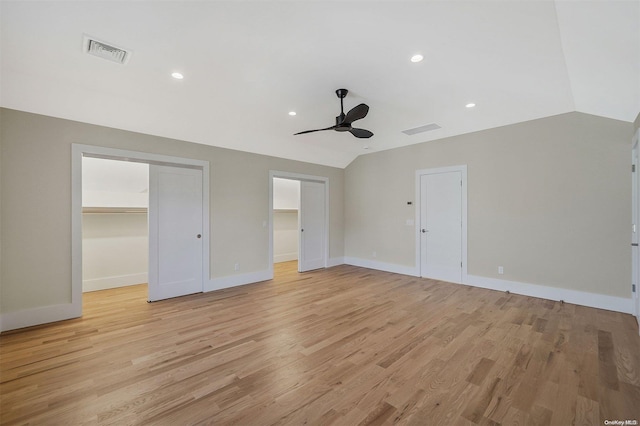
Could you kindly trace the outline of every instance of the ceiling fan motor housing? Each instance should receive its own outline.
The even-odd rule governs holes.
[[[346,116],[343,109],[343,100],[346,96],[348,94],[348,90],[343,88],[344,89],[336,89],[336,95],[340,98],[341,106],[341,111],[340,115],[336,117],[336,125],[337,127],[333,130],[340,131],[348,131],[351,127],[351,125],[345,126],[340,126],[344,121]]]
[[[348,90],[346,89],[337,89],[336,92],[337,96],[341,99],[345,98],[348,93]]]

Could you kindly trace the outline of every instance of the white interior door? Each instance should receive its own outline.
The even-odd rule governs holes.
[[[298,270],[301,272],[322,268],[326,266],[325,216],[325,184],[320,182],[301,181],[300,188],[300,207],[299,212],[300,230]]]
[[[202,260],[203,250],[202,240],[203,217],[202,170],[167,166],[150,165],[149,172],[149,301],[155,301],[199,292],[203,290]]]
[[[462,174],[458,171],[451,172],[426,174],[420,176],[420,202],[421,276],[441,280],[458,283],[462,283]]]

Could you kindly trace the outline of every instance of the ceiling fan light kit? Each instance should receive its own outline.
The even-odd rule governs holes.
[[[348,94],[348,89],[336,89],[336,94],[340,100],[341,106],[341,113],[336,118],[336,124],[330,127],[299,132],[293,135],[298,135],[320,131],[333,130],[340,132],[349,132],[354,136],[358,138],[370,138],[374,134],[367,129],[354,128],[351,124],[355,121],[363,118],[367,115],[369,108],[366,104],[360,104],[353,108],[346,114],[344,113],[343,100]]]

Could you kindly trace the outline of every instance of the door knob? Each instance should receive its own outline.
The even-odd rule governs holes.
[[[301,229],[301,232],[304,232],[304,229]]]
[[[201,238],[201,234],[197,234],[197,238],[200,239]]]
[[[424,229],[421,229],[422,234],[423,233],[427,233],[428,231]]]

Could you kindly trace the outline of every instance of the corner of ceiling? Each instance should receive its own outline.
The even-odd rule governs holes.
[[[558,15],[558,0],[554,0],[553,3],[554,6],[555,20],[559,41],[559,45],[561,50],[562,59],[566,77],[569,89],[570,99],[570,105],[573,111],[576,111],[575,92],[576,88],[574,83],[571,77],[567,63],[566,52],[566,48],[564,38],[562,34],[562,30],[560,22]]]

